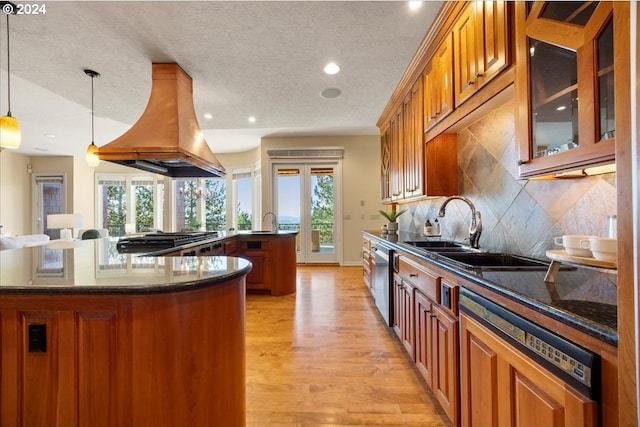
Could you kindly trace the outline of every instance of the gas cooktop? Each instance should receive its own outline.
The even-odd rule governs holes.
[[[209,239],[216,238],[219,236],[218,231],[207,231],[205,232],[163,232],[151,233],[139,236],[125,237],[119,240],[116,245],[118,252],[122,253],[145,252],[151,252],[156,250],[167,249]]]

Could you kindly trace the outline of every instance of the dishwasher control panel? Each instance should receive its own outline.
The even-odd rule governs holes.
[[[531,333],[526,333],[526,344],[529,349],[548,361],[577,379],[586,385],[591,385],[591,368],[587,366],[576,358],[571,356],[560,349],[555,347]]]

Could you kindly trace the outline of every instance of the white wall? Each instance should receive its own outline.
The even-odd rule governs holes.
[[[0,223],[3,227],[2,232],[9,232],[13,235],[31,234],[31,193],[30,189],[31,181],[31,176],[27,170],[27,166],[30,162],[30,157],[12,152],[5,148],[0,154]]]

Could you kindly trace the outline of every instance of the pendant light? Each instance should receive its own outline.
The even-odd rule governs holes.
[[[6,14],[7,26],[7,88],[8,110],[7,115],[0,118],[0,147],[15,149],[19,148],[21,141],[21,133],[19,124],[16,118],[13,117],[11,113],[10,96],[10,53],[9,49],[10,45],[9,38],[9,13]],[[11,8],[8,10],[16,10]]]
[[[98,155],[98,148],[94,142],[94,84],[93,82],[95,78],[100,76],[100,74],[92,70],[86,69],[84,71],[87,76],[91,77],[91,126],[92,130],[91,143],[87,148],[86,155],[86,161],[89,166],[93,167],[97,167],[100,161]]]

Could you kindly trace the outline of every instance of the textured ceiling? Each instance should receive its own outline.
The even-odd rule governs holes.
[[[12,113],[20,122],[23,133],[22,153],[29,154],[83,154],[91,135],[91,80],[82,72],[86,67],[102,74],[95,82],[96,145],[104,145],[122,133],[139,118],[147,103],[151,82],[151,62],[177,62],[193,78],[194,102],[199,121],[208,142],[215,152],[241,151],[258,146],[261,136],[377,134],[376,122],[411,59],[441,6],[441,2],[426,2],[416,11],[409,10],[407,1],[354,1],[170,2],[86,1],[70,2],[48,0],[45,15],[14,15],[10,17]],[[1,15],[0,26],[1,114],[7,111],[6,86],[6,19]],[[328,61],[336,61],[343,69],[339,74],[330,77],[322,72]],[[342,94],[336,99],[323,99],[319,93],[328,88],[339,88]],[[257,118],[255,124],[248,121],[249,115]],[[204,113],[212,114],[212,119],[204,119]]]

